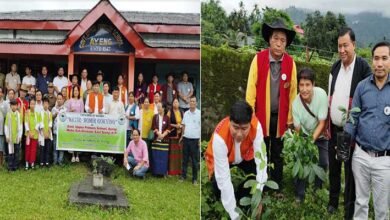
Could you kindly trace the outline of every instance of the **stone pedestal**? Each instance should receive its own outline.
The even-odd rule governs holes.
[[[128,208],[129,204],[125,195],[122,188],[118,186],[113,185],[107,178],[104,178],[104,183],[103,188],[99,189],[93,188],[92,183],[92,176],[88,176],[86,179],[76,183],[72,185],[69,196],[69,200],[71,203],[86,204],[94,204],[99,205],[103,207],[109,207]]]

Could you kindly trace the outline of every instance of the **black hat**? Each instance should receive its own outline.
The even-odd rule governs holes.
[[[293,40],[296,34],[297,33],[293,30],[290,30],[284,23],[281,19],[274,20],[271,24],[263,23],[262,30],[262,35],[265,41],[269,43],[269,40],[274,30],[281,30],[285,32],[286,34],[287,39],[287,43],[286,46],[289,46]]]

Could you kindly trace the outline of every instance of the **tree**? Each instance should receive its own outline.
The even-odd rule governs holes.
[[[260,8],[259,10],[258,4],[255,4],[253,9],[251,13],[248,18],[249,24],[251,26],[255,23],[261,22],[261,17],[262,19]]]
[[[255,36],[255,42],[254,46],[258,49],[263,48],[268,46],[268,44],[262,37],[262,25],[264,22],[269,24],[273,22],[277,19],[282,19],[286,25],[286,26],[292,30],[293,30],[293,27],[294,23],[287,13],[284,11],[268,7],[262,9],[263,15],[263,17],[262,21],[254,22],[251,27],[252,34]]]
[[[319,11],[315,11],[315,12],[307,15],[306,20],[304,25],[305,35],[305,39],[308,46],[316,49],[320,56],[326,56],[330,54],[333,55],[333,52],[337,52],[337,44],[338,32],[341,28],[346,26],[345,17],[339,13],[338,17],[332,12],[328,11],[324,17]]]
[[[201,39],[201,43],[204,44],[208,45],[217,46],[217,47],[223,44],[224,42],[223,34],[221,34],[215,31],[216,30],[214,24],[206,20],[202,20],[201,23],[202,30]]]
[[[239,10],[233,10],[229,16],[228,19],[228,26],[230,29],[244,33],[249,33],[250,31],[248,20],[247,12],[245,8],[244,4],[241,0],[239,3]]]
[[[246,42],[247,36],[245,33],[238,31],[229,30],[226,34],[223,34],[224,43],[225,43],[229,46],[235,49],[239,48],[243,44]]]
[[[201,3],[201,27],[202,25],[201,36],[202,44],[208,44],[214,46],[220,46],[223,41],[222,34],[226,32],[228,28],[227,25],[227,16],[225,11],[220,5],[219,0],[212,0]]]

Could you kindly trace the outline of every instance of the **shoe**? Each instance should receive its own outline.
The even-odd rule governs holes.
[[[196,180],[193,180],[192,183],[193,185],[197,186],[198,184]]]
[[[74,156],[73,156],[71,160],[72,163],[76,162],[76,160]]]
[[[49,163],[46,163],[45,166],[48,167],[49,167]]]
[[[184,182],[185,178],[181,176],[179,179],[179,182]]]
[[[75,159],[75,162],[80,162],[78,155]]]
[[[27,166],[26,165],[25,170],[28,170],[30,168]]]
[[[327,209],[327,210],[329,214],[334,214],[337,210],[337,208],[331,205],[329,205]]]
[[[31,169],[34,170],[35,168],[34,164],[33,166],[32,164]]]

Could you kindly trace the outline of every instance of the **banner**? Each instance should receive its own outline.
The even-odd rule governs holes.
[[[126,147],[126,121],[124,116],[115,116],[103,114],[73,113],[68,112],[59,114],[57,126],[57,149],[60,150],[72,151],[89,152],[114,153],[123,154]]]

